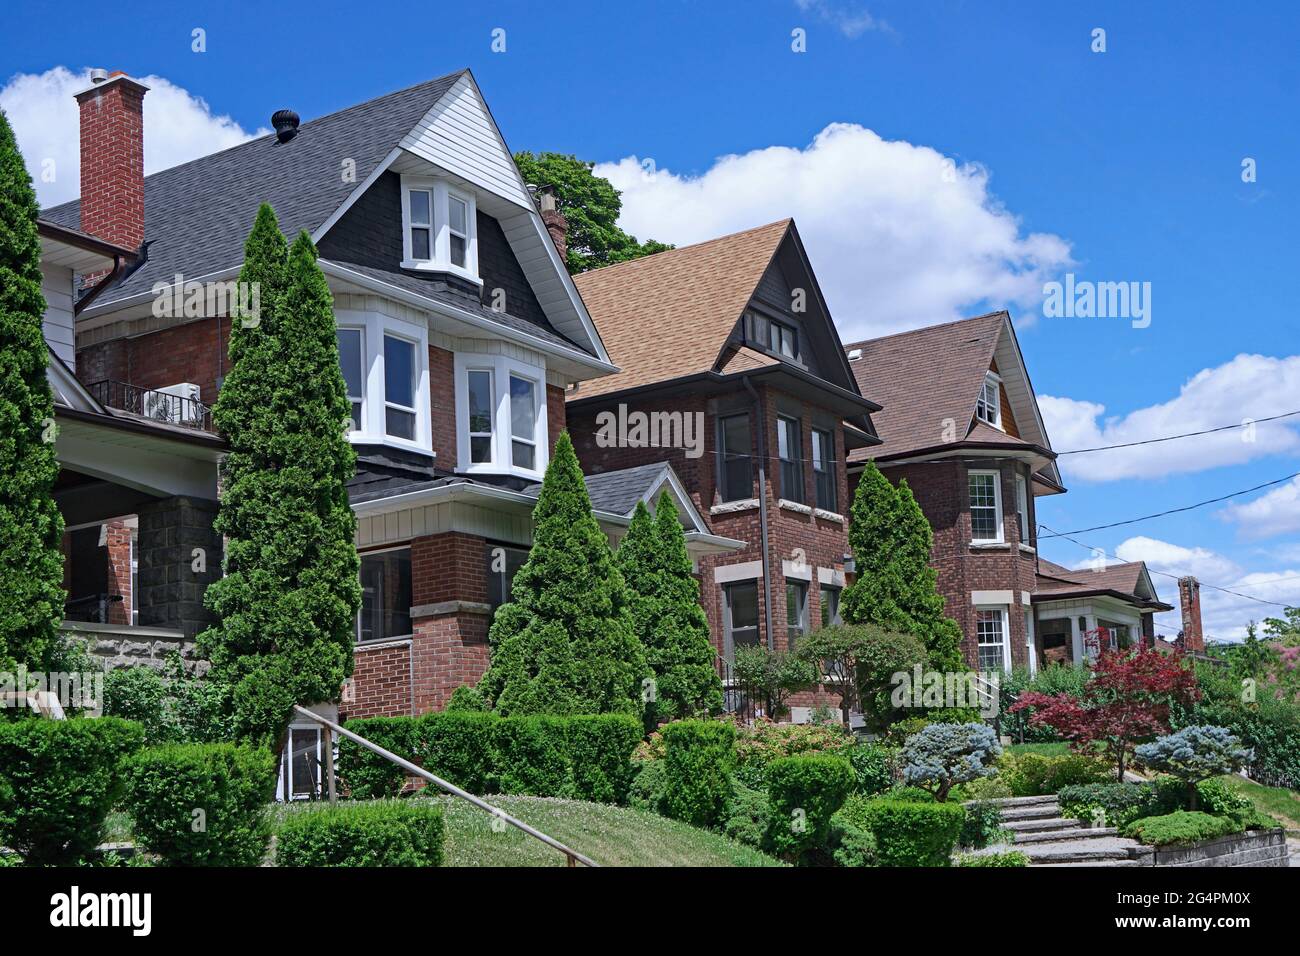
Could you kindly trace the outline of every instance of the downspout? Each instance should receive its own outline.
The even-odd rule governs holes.
[[[769,546],[766,473],[767,450],[766,437],[766,419],[762,403],[748,376],[743,376],[741,380],[756,405],[759,430],[759,504],[762,554],[761,559],[764,578],[764,617],[768,647],[770,651],[775,650],[772,624],[771,593],[771,580],[769,564]]]
[[[111,271],[107,274],[88,292],[81,297],[73,306],[73,312],[74,318],[93,303],[102,292],[119,279],[124,281],[141,268],[148,260],[148,249],[152,239],[142,242],[135,255],[135,259],[129,269],[123,269],[124,263],[121,254],[114,253],[114,265]]]

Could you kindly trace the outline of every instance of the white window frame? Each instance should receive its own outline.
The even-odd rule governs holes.
[[[1028,668],[1031,677],[1037,673],[1036,649],[1036,632],[1033,609],[1027,607],[1023,610],[1025,625]]]
[[[405,269],[448,272],[481,285],[478,268],[476,216],[476,201],[473,194],[450,185],[446,180],[438,179],[401,176],[401,201],[403,225],[403,260],[399,265]],[[425,191],[431,195],[431,259],[419,260],[414,257],[411,239],[412,225],[410,203],[411,191]],[[454,197],[465,203],[467,211],[466,222],[466,262],[463,267],[453,264],[450,255],[450,236],[449,197]]]
[[[994,646],[993,642],[985,642],[981,640],[979,632],[979,615],[984,614],[995,613],[999,615],[1001,624],[1001,643],[1003,666],[1004,672],[1009,673],[1012,669],[1008,607],[1001,605],[981,605],[976,607],[977,616],[976,623],[976,636],[977,640],[976,655],[976,666],[978,670],[983,670],[979,660],[979,647],[984,646]]]
[[[1005,542],[1003,507],[1001,497],[1001,473],[995,470],[973,470],[968,470],[968,506],[971,516],[971,544],[978,545],[1000,544]],[[975,538],[973,518],[975,507],[970,491],[971,479],[978,476],[990,476],[993,480],[996,536],[992,538]],[[979,506],[984,509],[988,506]]]
[[[390,400],[387,391],[387,381],[385,376],[384,399],[384,408],[385,412],[383,425],[385,437],[401,441],[417,441],[419,434],[419,386],[421,365],[420,356],[420,343],[416,340],[392,330],[386,330],[383,335],[384,343],[381,354],[386,358],[387,352],[387,340],[392,339],[411,347],[414,355],[413,370],[416,378],[412,385],[412,400],[417,404],[409,406]],[[413,416],[415,420],[413,431],[415,438],[409,440],[387,433],[387,412],[389,408]]]
[[[362,429],[349,431],[349,439],[356,444],[375,444],[432,454],[428,333],[427,326],[378,313],[340,310],[336,314],[336,324],[339,329],[356,329],[362,332],[363,362]],[[408,341],[415,346],[416,377],[415,400],[415,439],[409,440],[386,434],[386,411],[388,407],[385,385],[384,338],[390,336]],[[409,411],[408,407],[394,404],[394,407]]]
[[[354,647],[361,648],[391,641],[409,640],[413,638],[414,621],[412,618],[412,632],[384,637],[361,640],[361,616],[363,608],[359,604],[354,621]],[[370,557],[376,557],[384,554],[402,551],[411,552],[412,568],[412,599],[414,599],[414,575],[413,548],[410,543],[378,548],[358,552],[359,560]],[[358,583],[362,582],[358,568]]]
[[[361,371],[361,395],[357,396],[347,394],[350,414],[352,402],[357,400],[360,404],[359,418],[364,430],[366,419],[366,394],[368,390],[367,373],[366,332],[364,325],[359,326],[345,323],[337,323],[336,332],[357,332],[360,339]],[[345,393],[347,390],[347,384],[345,379]],[[354,430],[349,434],[355,434]]]
[[[454,360],[457,449],[457,472],[467,474],[510,474],[539,480],[543,478],[549,459],[550,446],[547,416],[547,400],[545,367],[528,364],[508,356],[457,352]],[[493,431],[492,438],[493,460],[486,463],[471,463],[468,424],[468,371],[493,371]],[[516,467],[513,463],[509,384],[511,376],[531,381],[535,389],[535,467],[531,469]]]
[[[1020,543],[1028,546],[1034,538],[1029,524],[1027,480],[1023,474],[1016,473],[1015,478],[1016,512],[1019,520],[1019,537]]]
[[[1000,391],[1001,387],[1001,377],[989,370],[986,374],[976,406],[976,417],[980,420],[993,427],[1002,430]]]

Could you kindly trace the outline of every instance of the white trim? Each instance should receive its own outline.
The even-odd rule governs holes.
[[[1036,649],[1036,630],[1034,620],[1034,614],[1032,608],[1028,606],[1028,600],[1026,600],[1023,612],[1026,634],[1026,650],[1029,672],[1031,677],[1037,673]]]
[[[806,563],[800,563],[787,560],[782,560],[782,566],[783,576],[788,579],[804,582],[811,582],[813,577],[811,566]]]
[[[1027,606],[1031,604],[1031,592],[1025,591],[1021,591],[1021,603]]]
[[[335,314],[336,327],[340,329],[358,329],[362,331],[363,361],[362,430],[349,432],[349,440],[361,444],[380,444],[432,455],[429,354],[427,326],[380,313],[338,309]],[[386,400],[376,400],[385,395],[384,341],[385,335],[409,342],[415,348],[415,439],[409,440],[387,434],[385,420]],[[410,411],[406,406],[393,406]]]
[[[752,580],[761,580],[763,576],[763,568],[761,560],[718,566],[714,568],[714,579],[716,584],[723,584],[740,582]]]
[[[504,355],[456,351],[454,358],[457,455],[457,472],[465,474],[512,474],[536,480],[542,480],[549,459],[550,446],[547,414],[546,371],[544,367],[525,363]],[[468,375],[472,371],[491,371],[493,389],[492,462],[472,463],[470,457]],[[534,467],[530,469],[513,465],[510,396],[510,377],[530,382],[534,388]]]
[[[972,606],[990,606],[995,605],[1000,606],[1012,604],[1014,599],[1012,590],[975,590],[970,592]]]
[[[1005,431],[1002,421],[1001,408],[1001,377],[989,369],[981,385],[981,389],[977,399],[975,416],[977,420],[997,429]],[[993,419],[991,420],[980,415],[980,408],[982,406],[991,407],[993,414]],[[991,402],[986,399],[985,393],[991,386],[993,394]]]
[[[1026,542],[1033,539],[1032,530],[1029,524],[1028,486],[1027,478],[1017,470],[1014,476],[1014,482],[1016,513],[1017,517],[1020,522],[1019,535],[1020,543],[1024,546]]]
[[[999,614],[1001,618],[1003,670],[1009,673],[1012,669],[1012,664],[1010,638],[1009,611],[1006,605],[1001,606],[985,606],[977,607],[976,635],[976,667],[980,667],[978,656],[980,646],[994,646],[990,644],[981,645],[979,638],[978,617],[978,612],[994,612]]]
[[[820,585],[842,588],[846,586],[845,579],[845,573],[842,569],[818,567],[817,572],[817,578]]]
[[[967,469],[967,507],[972,521],[971,543],[975,545],[1003,544],[1006,542],[1004,526],[1004,515],[1001,494],[1001,472],[997,470],[973,469]],[[970,492],[971,479],[978,476],[992,476],[993,483],[996,537],[991,538],[976,538],[974,534],[973,523],[974,506]],[[986,510],[988,506],[980,506]]]
[[[452,186],[442,178],[411,176],[403,174],[400,178],[403,238],[403,258],[400,267],[413,270],[447,272],[481,285],[478,269],[476,217],[476,199],[472,193]],[[412,221],[410,206],[411,192],[428,192],[430,200],[430,259],[415,259],[411,240]],[[450,231],[449,200],[452,196],[465,203],[467,210],[467,238],[466,261],[464,266],[456,266],[450,258]]]

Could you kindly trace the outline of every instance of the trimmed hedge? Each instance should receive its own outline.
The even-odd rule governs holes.
[[[233,744],[174,744],[147,749],[125,760],[126,796],[124,805],[134,820],[134,837],[147,850],[161,857],[164,864],[179,866],[255,866],[262,860],[271,834],[265,810],[275,791],[275,758],[268,750]]]
[[[1101,758],[1086,754],[1072,753],[1057,755],[1031,753],[1006,754],[999,760],[999,774],[1010,788],[1013,796],[1037,796],[1058,793],[1062,787],[1103,783],[1114,778],[1114,770]]]
[[[399,796],[406,782],[407,774],[402,768],[345,737],[339,737],[339,774],[352,796],[357,799],[389,798]],[[419,762],[419,741],[417,720],[409,717],[373,717],[348,720],[343,724],[344,728],[406,759]]]
[[[847,802],[842,812],[849,823],[873,834],[877,865],[888,867],[945,867],[950,865],[950,856],[961,832],[965,819],[965,811],[960,805],[901,801],[885,798],[865,800],[854,798]]]
[[[856,779],[855,792],[862,795],[872,795],[884,792],[893,785],[898,761],[898,751],[876,744],[856,741],[846,745],[840,750],[838,755],[848,760],[853,769]]]
[[[501,719],[495,726],[493,737],[497,783],[502,793],[557,797],[571,796],[572,778],[568,747],[568,718],[532,715]]]
[[[145,734],[140,724],[111,717],[89,719],[55,720],[32,718],[0,722],[0,844],[17,851],[29,866],[75,865],[99,844],[104,820],[121,796],[124,781],[120,766],[123,759],[140,748]]]
[[[665,746],[665,773],[666,777],[665,808],[669,816],[699,827],[717,827],[723,823],[732,794],[731,776],[735,762],[735,729],[733,725],[721,721],[687,720],[667,724],[661,729]]]
[[[631,755],[643,737],[642,721],[627,715],[609,714],[577,716],[568,719],[569,757],[572,769],[572,789],[574,797],[581,800],[606,803],[622,803],[626,801],[632,777]]]
[[[783,856],[796,857],[827,844],[832,817],[852,792],[857,780],[853,768],[847,760],[837,757],[808,755],[776,759],[768,765],[770,809],[765,843],[772,851]]]
[[[1102,812],[1105,825],[1121,828],[1134,820],[1152,813],[1156,797],[1154,787],[1145,784],[1111,782],[1104,784],[1071,785],[1062,788],[1057,795],[1062,817],[1082,819],[1091,823],[1098,811]]]
[[[490,792],[495,787],[493,737],[499,718],[492,713],[451,709],[438,713],[429,713],[418,719],[418,762],[427,770],[476,795]]]
[[[287,814],[278,828],[276,862],[281,867],[415,867],[441,866],[443,862],[444,821],[441,807],[435,801],[417,798],[409,800],[323,805]]]

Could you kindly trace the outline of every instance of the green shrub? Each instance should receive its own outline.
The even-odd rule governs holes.
[[[631,755],[643,737],[642,721],[628,715],[604,714],[569,717],[568,745],[572,769],[572,794],[577,799],[605,803],[623,803],[626,799],[632,776]]]
[[[124,806],[134,821],[134,837],[146,850],[161,857],[165,864],[179,866],[255,866],[262,860],[271,833],[265,807],[274,794],[276,760],[268,750],[234,744],[171,744],[145,750],[125,760],[126,794]]]
[[[907,802],[934,803],[936,799],[932,793],[919,787],[907,786],[896,786],[880,796],[894,801]]]
[[[746,785],[758,789],[766,789],[766,768],[775,759],[809,753],[828,754],[837,753],[851,740],[838,725],[832,726],[812,724],[780,724],[764,719],[757,719],[752,725],[736,727],[735,753],[737,768],[735,777]]]
[[[389,760],[345,737],[340,737],[338,772],[353,799],[368,799],[399,796],[406,782],[407,772]],[[417,721],[411,717],[371,717],[346,720],[343,727],[407,760],[418,761]]]
[[[451,695],[445,708],[449,712],[484,712],[490,709],[487,702],[479,691],[474,686],[463,685],[456,688]]]
[[[1007,798],[1013,795],[1010,787],[1000,774],[998,773],[988,777],[982,777],[954,787],[949,796],[950,800],[960,802],[989,800]]]
[[[957,866],[962,867],[1025,867],[1029,865],[1029,859],[1024,853],[1016,851],[1009,852],[973,855],[963,855],[958,860]]]
[[[288,867],[422,867],[442,865],[444,830],[442,808],[433,800],[418,798],[410,800],[320,805],[287,814],[278,828],[276,858],[277,866]]]
[[[1054,663],[1038,670],[1032,677],[1025,667],[1017,667],[1009,675],[1004,675],[1000,684],[1000,731],[1018,742],[1035,743],[1046,743],[1058,740],[1056,730],[1046,725],[1033,723],[1030,718],[1035,709],[1031,707],[1012,712],[1010,708],[1024,692],[1035,692],[1050,695],[1064,694],[1077,698],[1081,696],[1091,673],[1086,667]]]
[[[493,713],[449,710],[439,713],[429,713],[420,718],[418,737],[422,768],[476,795],[490,792],[496,786],[494,738],[500,719]]]
[[[1001,811],[997,804],[976,801],[965,805],[966,814],[959,840],[960,846],[971,849],[982,849],[998,839],[1003,833]]]
[[[1242,822],[1232,817],[1215,816],[1197,811],[1177,811],[1166,815],[1140,818],[1127,825],[1123,831],[1124,835],[1148,845],[1159,846],[1199,842],[1242,831],[1246,828]]]
[[[734,840],[759,849],[763,847],[771,811],[771,803],[765,791],[749,787],[738,781],[733,781],[732,796],[727,808],[727,816],[723,828],[725,835]]]
[[[494,762],[497,786],[502,793],[554,797],[566,797],[572,794],[572,780],[568,736],[568,721],[564,718],[538,715],[501,718],[495,725],[493,737]]]
[[[667,777],[665,761],[661,760],[649,760],[647,761],[635,761],[633,765],[633,774],[628,797],[629,806],[663,815],[666,813]]]
[[[723,721],[689,720],[671,723],[663,727],[662,732],[665,748],[666,795],[665,806],[668,815],[695,826],[718,827],[724,821],[727,806],[731,797],[731,776],[735,763],[735,727]]]
[[[1066,786],[1102,783],[1113,777],[1113,772],[1105,760],[1091,755],[1074,753],[1051,755],[1033,753],[1003,754],[999,762],[999,774],[1009,787],[1013,796],[1034,796],[1054,794]]]
[[[17,851],[28,865],[74,865],[100,842],[104,820],[122,794],[121,760],[140,748],[145,734],[139,724],[105,716],[97,719],[48,720],[42,717],[0,722],[0,844]]]
[[[861,795],[874,795],[888,790],[893,785],[898,757],[896,751],[878,744],[862,741],[856,741],[843,746],[837,754],[847,760],[853,769],[855,776],[855,792]]]
[[[965,819],[964,809],[958,805],[943,803],[924,803],[882,798],[866,799],[855,797],[847,801],[842,812],[850,823],[872,834],[878,865],[889,867],[948,866],[953,848],[961,832]]]
[[[136,721],[143,727],[146,744],[218,742],[230,738],[223,685],[186,674],[180,654],[172,651],[161,671],[144,665],[109,670],[104,677],[104,715]]]
[[[873,867],[878,865],[875,841],[870,831],[858,821],[853,813],[845,814],[845,807],[832,816],[830,840],[831,855],[835,865],[843,867]]]
[[[801,857],[811,850],[827,848],[831,818],[853,790],[856,780],[852,767],[844,758],[812,755],[776,759],[768,767],[770,811],[765,845],[779,855],[796,858]]]
[[[1212,815],[1241,817],[1253,813],[1256,807],[1250,798],[1234,790],[1219,778],[1200,781],[1197,786],[1199,809]]]
[[[1099,820],[1106,826],[1121,828],[1141,817],[1151,815],[1157,807],[1155,788],[1151,784],[1123,783],[1108,783],[1076,784],[1062,787],[1058,794],[1061,816],[1065,818],[1075,818],[1092,823]]]

